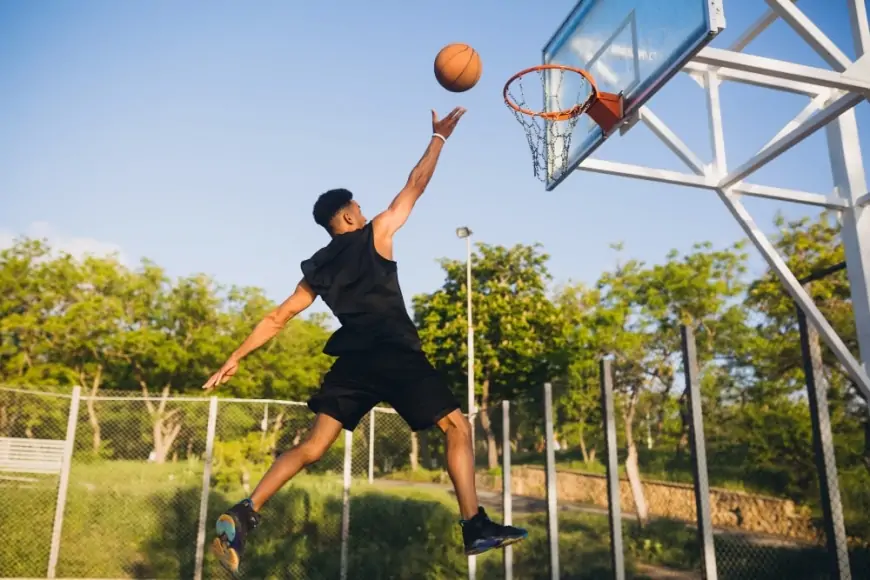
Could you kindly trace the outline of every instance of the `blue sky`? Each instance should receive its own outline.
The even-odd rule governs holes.
[[[609,244],[623,241],[626,254],[654,264],[673,248],[687,252],[694,242],[708,240],[721,247],[744,237],[714,193],[578,172],[549,194],[532,175],[530,154],[521,127],[500,100],[503,83],[515,71],[539,63],[541,48],[572,7],[574,0],[551,0],[541,5],[513,0],[427,3],[387,0],[372,2],[84,1],[78,2],[5,0],[0,11],[0,240],[27,233],[48,237],[58,245],[76,250],[118,248],[131,264],[148,256],[175,276],[204,271],[226,284],[260,286],[275,300],[282,300],[300,278],[299,263],[328,240],[310,216],[316,195],[334,186],[351,188],[370,218],[389,203],[422,153],[431,134],[429,108],[445,114],[456,104],[469,109],[443,154],[434,179],[395,246],[405,297],[435,289],[443,279],[438,257],[464,257],[464,243],[455,237],[455,226],[470,225],[477,240],[495,244],[541,243],[552,257],[550,267],[556,282],[592,282],[616,260]],[[728,83],[721,89],[730,168],[753,154],[807,104],[805,98]],[[704,91],[681,74],[649,104],[706,161],[710,160]],[[832,190],[823,131],[782,157],[751,179],[758,183],[828,193]],[[484,70],[478,86],[465,94],[451,94],[438,87],[431,70],[435,53],[448,42],[468,42],[481,53]],[[640,124],[625,137],[612,139],[597,152],[597,157],[681,170],[680,162]],[[746,52],[820,66],[824,63],[781,21],[748,47]],[[853,59],[845,1],[803,0],[797,4]],[[763,0],[730,0],[724,5],[728,29],[713,45],[724,48],[767,8]],[[786,203],[746,199],[758,223],[770,232],[777,210],[793,218],[814,210]],[[863,136],[870,120],[865,102],[857,110]],[[760,272],[764,265],[752,248],[753,271]]]

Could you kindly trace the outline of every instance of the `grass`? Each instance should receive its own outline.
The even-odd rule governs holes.
[[[193,574],[202,471],[200,463],[155,464],[116,461],[73,465],[57,576],[61,577],[191,578]],[[454,497],[440,490],[401,484],[384,489],[355,480],[352,497],[349,560],[350,578],[390,580],[460,578],[466,574]],[[268,579],[303,578],[311,580],[338,578],[342,491],[340,474],[300,476],[275,497],[264,512],[263,523],[252,538],[244,571],[247,578]],[[0,576],[44,577],[56,494],[56,478],[45,478],[35,485],[4,482],[0,490],[0,519],[4,524],[4,542],[0,544]],[[561,579],[611,579],[608,522],[603,515],[560,511],[559,524]],[[747,547],[733,541],[717,539],[720,578],[816,578],[815,572],[825,570],[825,558],[816,551]],[[641,563],[680,569],[698,569],[698,551],[694,533],[680,523],[656,520],[643,530],[626,523],[624,537],[629,577],[641,578],[636,571]],[[549,578],[546,515],[534,514],[513,519],[530,530],[530,539],[514,548],[514,576],[526,580]],[[245,493],[226,476],[211,491],[207,528],[210,533],[216,515]],[[502,554],[498,551],[478,556],[478,578],[501,578]],[[225,578],[217,563],[207,554],[204,578]]]

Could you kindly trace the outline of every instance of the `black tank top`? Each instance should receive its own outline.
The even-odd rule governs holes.
[[[422,348],[416,327],[407,312],[398,279],[396,262],[383,257],[375,250],[372,223],[361,229],[335,236],[329,244],[301,263],[301,268],[306,281],[323,300],[341,323],[341,328],[332,335],[322,351],[335,357],[344,353],[363,351],[381,347],[392,347],[418,351]]]

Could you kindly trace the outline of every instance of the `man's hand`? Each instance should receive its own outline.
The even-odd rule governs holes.
[[[213,374],[203,386],[203,390],[210,391],[219,385],[228,382],[233,375],[237,372],[239,365],[239,361],[233,358],[226,361],[219,371]]]
[[[393,200],[388,208],[376,216],[373,221],[376,249],[384,257],[392,260],[392,237],[406,222],[416,202],[423,193],[432,177],[439,157],[445,141],[452,133],[458,121],[467,110],[461,107],[456,107],[443,119],[439,120],[436,111],[432,109],[432,132],[439,135],[445,140],[432,136],[428,146],[422,157],[411,172],[404,187]]]
[[[459,120],[467,110],[461,107],[456,107],[443,119],[439,120],[434,109],[432,111],[432,122],[433,132],[442,136],[446,139],[449,138]]]

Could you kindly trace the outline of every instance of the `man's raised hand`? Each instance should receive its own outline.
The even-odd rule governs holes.
[[[213,374],[203,386],[203,390],[210,391],[222,384],[228,382],[233,375],[237,372],[239,366],[239,362],[231,358],[224,363],[220,370]]]
[[[456,107],[445,117],[439,120],[436,111],[432,109],[432,122],[433,132],[438,134],[447,139],[452,133],[457,123],[466,111],[466,109],[462,107]]]

